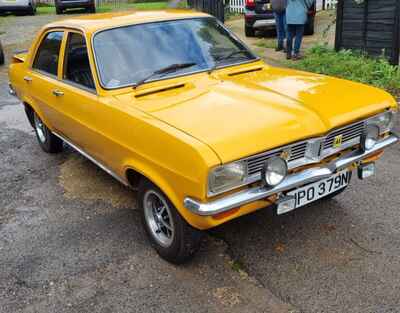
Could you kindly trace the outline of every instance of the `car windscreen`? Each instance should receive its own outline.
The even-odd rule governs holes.
[[[226,30],[215,18],[198,18],[158,22],[127,26],[105,30],[94,35],[93,44],[97,67],[101,83],[104,88],[111,89],[134,85],[150,76],[154,80],[190,73],[208,70],[214,67],[224,66],[251,61],[257,59],[246,47]],[[156,72],[175,64],[193,64],[189,66],[182,66],[169,71],[158,74]]]

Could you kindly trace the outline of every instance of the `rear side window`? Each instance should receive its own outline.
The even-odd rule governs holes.
[[[88,54],[87,47],[85,39],[81,34],[77,33],[70,33],[67,43],[64,66],[64,70],[63,79],[74,83],[87,88],[91,89],[95,89],[93,77],[90,67],[89,59]]]
[[[42,41],[37,51],[35,59],[33,64],[33,68],[53,75],[57,76],[57,72],[59,59],[60,50],[63,37],[63,31],[57,31],[55,32],[49,32]]]

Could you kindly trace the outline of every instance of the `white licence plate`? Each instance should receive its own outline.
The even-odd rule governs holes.
[[[347,169],[337,173],[326,179],[310,184],[287,193],[288,196],[293,196],[295,199],[295,208],[301,207],[309,203],[313,202],[345,187],[349,184],[350,180],[350,176],[351,172]]]

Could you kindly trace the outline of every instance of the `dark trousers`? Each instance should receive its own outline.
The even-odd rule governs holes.
[[[289,24],[287,26],[287,51],[288,55],[292,55],[292,50],[294,54],[298,54],[300,51],[300,49],[304,32],[305,25],[301,25]],[[294,48],[293,45],[293,38],[294,40]]]
[[[286,15],[285,11],[281,12],[274,12],[274,14],[276,25],[277,35],[278,47],[283,47],[284,41],[286,38]]]

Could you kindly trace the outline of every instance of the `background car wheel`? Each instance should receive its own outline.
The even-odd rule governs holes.
[[[304,34],[307,35],[313,35],[314,33],[314,29],[315,21],[314,17],[309,17],[309,19],[306,25],[305,26]]]
[[[61,139],[57,137],[53,134],[51,132],[42,121],[39,116],[35,113],[33,117],[34,121],[34,127],[37,138],[41,147],[45,152],[50,153],[56,153],[61,152],[63,147],[63,143]]]
[[[56,6],[56,14],[58,15],[63,14],[63,10],[59,7]]]
[[[162,191],[148,180],[143,179],[139,185],[138,196],[138,205],[142,214],[142,221],[145,229],[153,246],[161,257],[172,263],[179,264],[186,262],[192,258],[199,248],[202,236],[202,232],[190,226],[180,215],[176,209]]]
[[[32,15],[32,16],[36,14],[36,7],[32,4],[29,9],[27,13],[30,15]]]
[[[96,13],[96,8],[94,3],[93,6],[92,4],[89,8],[88,6],[87,12],[92,13]]]
[[[255,37],[255,32],[254,28],[247,26],[245,26],[245,36],[248,37]]]
[[[4,53],[3,48],[1,42],[0,43],[0,65],[3,65],[5,61]]]

